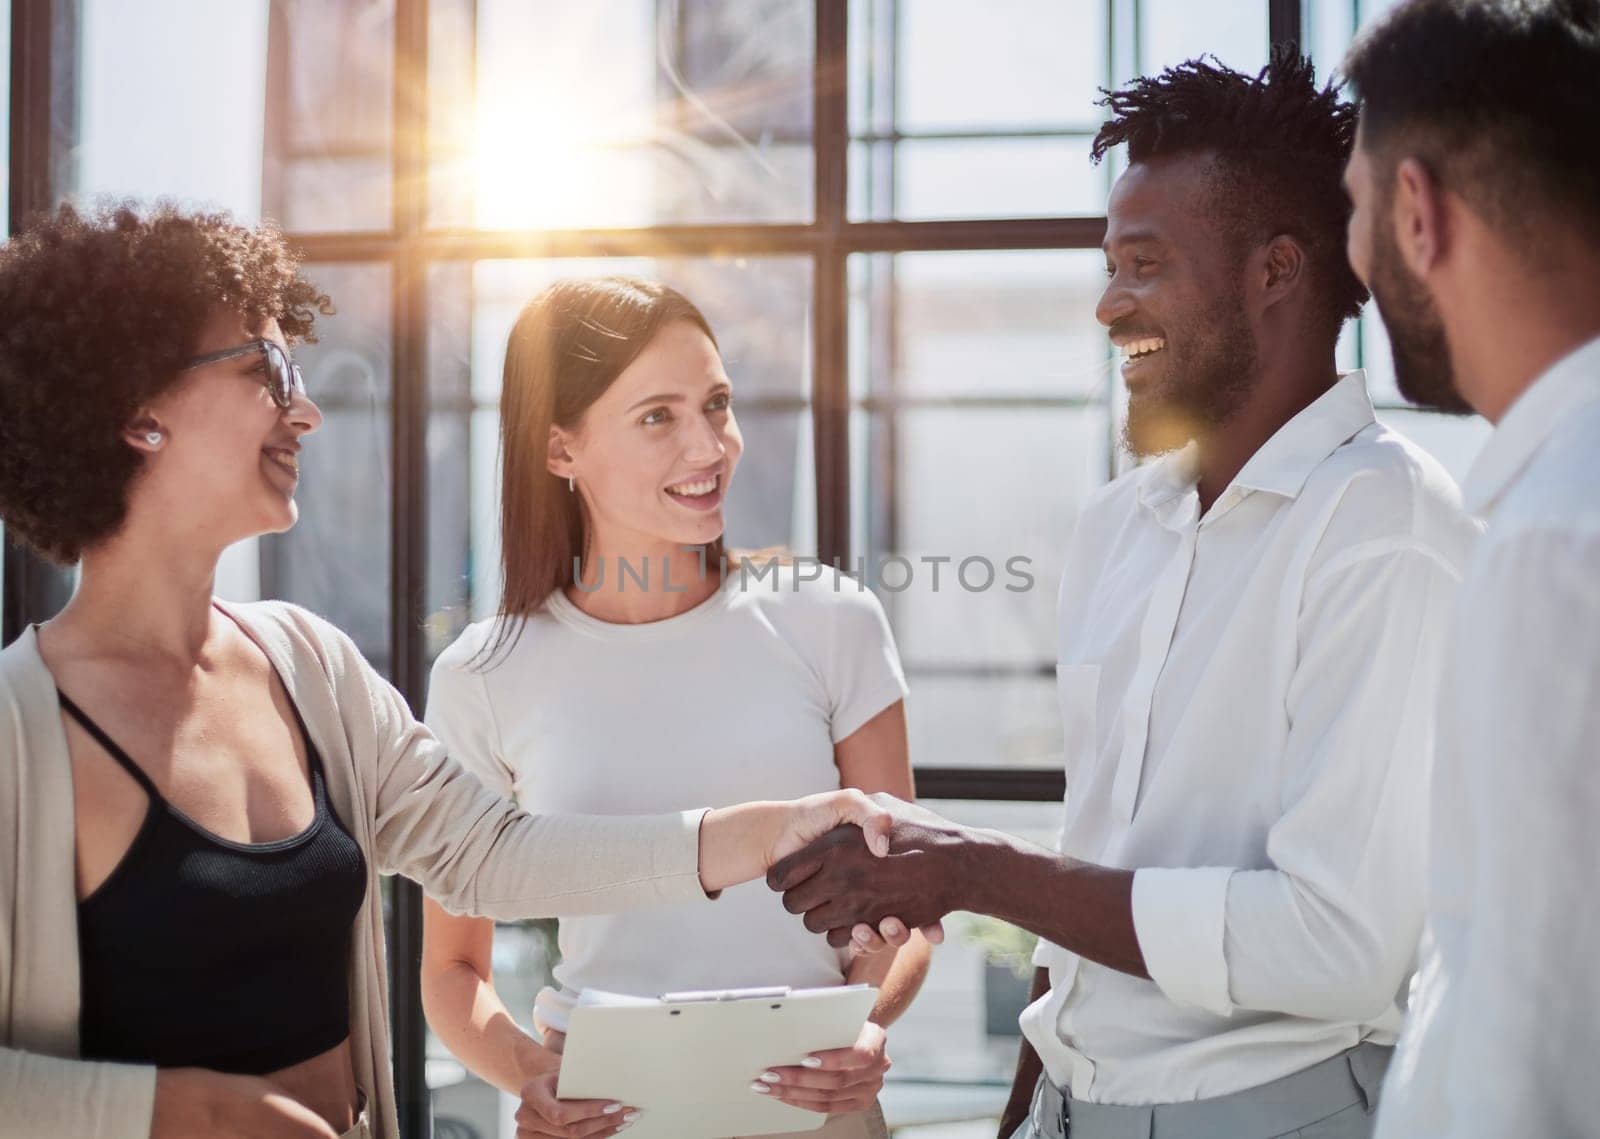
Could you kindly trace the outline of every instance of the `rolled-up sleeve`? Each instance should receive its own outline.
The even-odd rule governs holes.
[[[1370,1022],[1394,1002],[1413,965],[1424,909],[1428,792],[1439,671],[1448,634],[1457,574],[1443,559],[1420,545],[1373,545],[1354,550],[1322,569],[1305,588],[1298,627],[1300,654],[1286,698],[1289,732],[1281,764],[1281,815],[1266,835],[1267,869],[1188,868],[1141,870],[1135,876],[1133,904],[1136,932],[1152,978],[1172,1000],[1227,1016],[1237,1007],[1329,1020]]]
[[[1135,931],[1150,977],[1173,1002],[1199,1007],[1226,1017],[1232,1010],[1224,948],[1225,908],[1229,881],[1235,872],[1229,867],[1139,869],[1133,877],[1132,906]]]
[[[1383,552],[1366,551],[1325,569],[1306,589],[1300,620],[1301,658],[1287,698],[1290,729],[1283,767],[1282,815],[1267,834],[1268,869],[1240,871],[1229,882],[1224,941],[1232,998],[1239,1006],[1317,1018],[1362,1022],[1377,1018],[1396,999],[1414,964],[1425,905],[1427,820],[1438,688],[1458,577],[1454,569],[1425,547],[1404,547]]]

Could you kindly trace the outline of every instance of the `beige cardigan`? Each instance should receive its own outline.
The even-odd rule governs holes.
[[[388,995],[379,875],[395,872],[415,880],[450,910],[507,919],[616,911],[654,902],[703,897],[698,876],[699,811],[647,817],[528,816],[491,793],[456,765],[412,715],[400,695],[368,665],[347,636],[312,614],[282,602],[224,607],[267,652],[323,759],[333,804],[368,858],[368,893],[354,926],[349,967],[351,1034],[356,1080],[369,1094],[375,1136],[397,1136],[388,1035]],[[79,985],[72,774],[55,688],[30,629],[0,654],[0,1139],[148,1139],[154,1099],[156,1068],[78,1060]]]

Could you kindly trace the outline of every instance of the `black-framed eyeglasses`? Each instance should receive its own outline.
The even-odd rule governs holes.
[[[304,393],[306,389],[303,374],[299,366],[293,362],[286,351],[274,341],[262,338],[241,345],[198,356],[188,361],[181,370],[186,371],[259,352],[263,354],[266,371],[265,384],[275,405],[282,410],[289,409],[296,393]]]

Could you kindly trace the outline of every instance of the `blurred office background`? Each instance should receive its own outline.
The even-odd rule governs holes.
[[[239,0],[0,0],[0,59],[9,60],[5,188],[10,226],[60,198],[167,197],[281,223],[340,310],[298,354],[327,421],[306,450],[297,529],[229,551],[218,588],[228,597],[290,597],[332,618],[420,709],[432,657],[497,600],[497,402],[505,335],[523,302],[558,276],[626,272],[668,280],[705,308],[722,343],[748,448],[731,500],[730,542],[842,559],[1028,557],[1034,588],[972,593],[919,572],[908,590],[882,593],[907,667],[913,754],[922,794],[955,818],[1051,841],[1062,789],[1053,677],[1055,578],[1082,498],[1127,465],[1117,446],[1122,391],[1093,306],[1103,283],[1102,212],[1118,163],[1089,164],[1098,89],[1206,52],[1241,70],[1262,67],[1272,42],[1299,41],[1327,72],[1381,0]],[[919,1000],[890,1034],[895,1067],[883,1100],[896,1135],[929,1139],[992,1135],[1017,1050],[1016,1016],[1027,988],[1027,938],[992,921],[955,917]],[[414,980],[421,916],[414,887],[390,892],[396,1059],[406,1139],[509,1139],[514,1102],[471,1078],[425,1030]],[[1460,478],[1488,431],[1484,423],[1409,410],[1394,389],[1381,324],[1370,311],[1340,347],[1344,367],[1366,366],[1383,417],[1433,452]],[[549,923],[504,927],[495,951],[501,989],[524,1019],[550,960]],[[71,579],[8,547],[5,563],[6,636],[58,605]]]

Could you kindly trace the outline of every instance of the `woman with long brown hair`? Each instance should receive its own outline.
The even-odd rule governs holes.
[[[676,809],[679,802],[784,797],[846,786],[912,797],[900,666],[882,610],[871,593],[841,574],[801,575],[790,565],[742,560],[724,549],[724,507],[743,449],[729,381],[708,321],[692,303],[671,288],[642,280],[612,278],[556,283],[527,305],[509,336],[501,407],[503,600],[497,616],[470,627],[434,666],[427,720],[461,762],[524,809],[629,815]],[[609,1134],[627,1124],[615,1104],[559,1104],[554,1097],[562,1033],[574,1001],[585,987],[638,995],[751,986],[815,987],[867,981],[881,987],[877,1005],[856,1046],[814,1056],[804,1067],[751,1070],[752,1091],[832,1116],[819,1135],[841,1139],[885,1134],[876,1100],[887,1064],[884,1029],[910,1002],[926,970],[928,949],[919,933],[900,951],[864,957],[833,949],[758,885],[732,889],[714,906],[691,899],[614,916],[562,919],[556,979],[535,1002],[542,1045],[512,1022],[491,980],[492,921],[427,912],[423,975],[425,1006],[433,1029],[480,1077],[523,1098],[519,1135]]]

